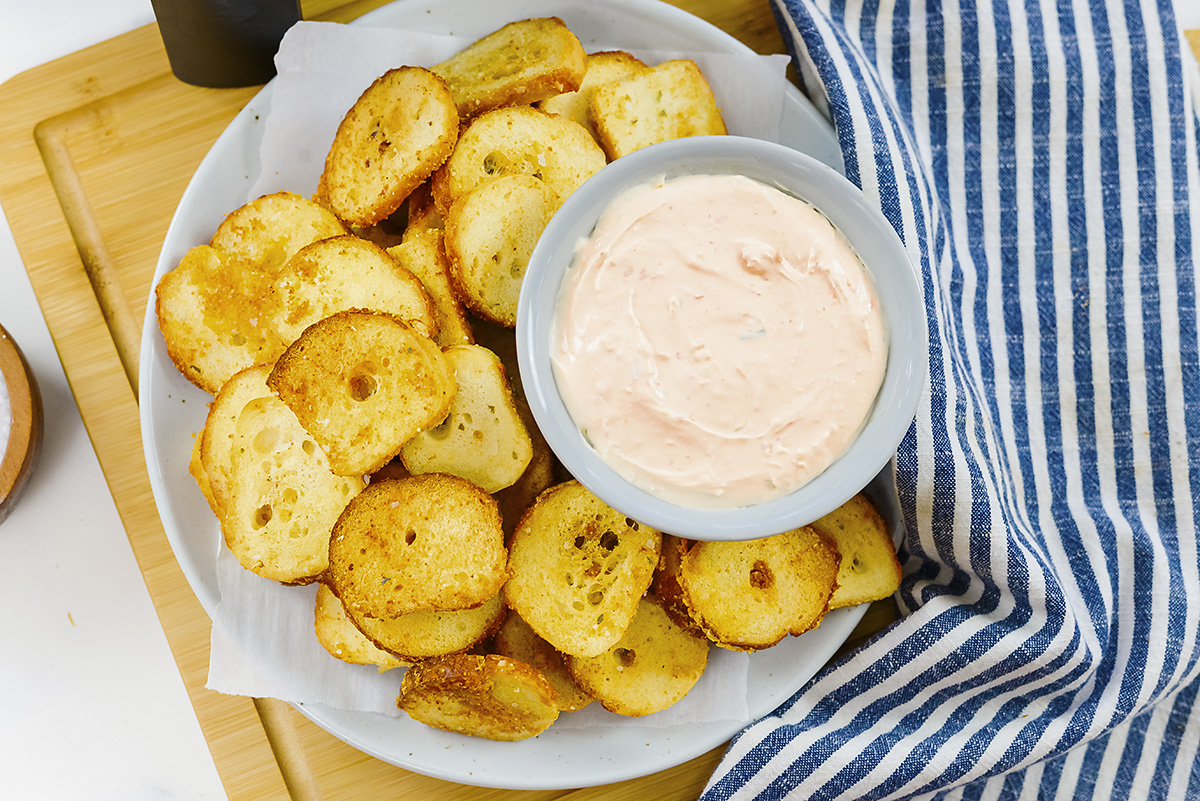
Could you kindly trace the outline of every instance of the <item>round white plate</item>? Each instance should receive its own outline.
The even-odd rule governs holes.
[[[751,718],[656,729],[627,718],[607,728],[551,728],[540,736],[520,743],[501,743],[456,735],[424,726],[405,717],[347,711],[309,704],[296,706],[311,720],[356,748],[401,767],[440,778],[474,785],[529,789],[569,788],[609,783],[649,774],[677,765],[720,745],[755,719],[767,714],[798,690],[828,661],[855,626],[864,610],[856,608],[831,612],[818,629],[750,657],[748,704]],[[219,599],[215,566],[221,539],[218,525],[187,470],[192,434],[202,427],[210,397],[187,382],[171,364],[155,319],[152,296],[145,318],[140,371],[141,426],[149,476],[164,528],[188,582],[211,617]],[[747,54],[749,49],[720,30],[676,8],[653,0],[527,0],[497,4],[483,0],[399,1],[362,17],[360,24],[479,37],[514,19],[554,15],[561,17],[591,51],[596,42],[633,49],[686,50]],[[259,147],[273,87],[269,83],[230,124],[200,165],[180,203],[163,245],[153,283],[175,266],[190,247],[206,242],[226,214],[246,201],[259,170]],[[837,141],[827,122],[799,92],[789,88],[783,112],[784,143],[843,169]],[[881,474],[870,489],[894,528],[899,526],[888,478]]]

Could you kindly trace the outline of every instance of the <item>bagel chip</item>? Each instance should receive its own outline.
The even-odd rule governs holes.
[[[502,596],[498,593],[483,604],[469,609],[443,611],[418,610],[393,618],[378,618],[368,617],[352,607],[345,610],[349,622],[377,648],[409,663],[426,658],[464,652],[475,647],[493,635],[504,621],[506,610]]]
[[[730,650],[751,651],[773,646],[789,634],[797,635],[816,627],[828,609],[829,600],[835,588],[840,558],[837,550],[812,528],[805,527],[771,537],[741,542],[694,541],[682,556],[679,577],[683,599],[693,619],[715,643]]]
[[[554,688],[534,667],[497,655],[458,654],[424,660],[409,668],[403,679],[396,705],[412,718],[427,725],[457,733],[494,740],[513,741],[528,739],[542,732],[557,719],[559,712]]]
[[[661,533],[615,511],[575,480],[554,486],[542,493],[526,513],[511,539],[509,566],[510,578],[504,589],[508,604],[543,638],[564,654],[592,657],[607,650],[622,636],[653,576],[661,544]]]
[[[557,694],[557,704],[560,711],[575,711],[589,705],[593,699],[583,691],[567,669],[564,656],[543,639],[517,614],[510,613],[494,637],[492,648],[493,652],[533,666],[553,685]]]
[[[596,88],[589,99],[589,118],[598,141],[611,161],[650,145],[672,139],[702,135],[725,135],[727,130],[712,90],[696,63],[689,59],[668,60],[623,80],[607,83]]]
[[[367,88],[348,111],[339,126],[327,156],[320,182],[320,194],[339,218],[354,226],[367,227],[377,224],[398,210],[410,193],[431,175],[454,150],[459,128],[458,114],[451,91],[442,78],[421,67],[403,66],[384,73]]]
[[[319,584],[314,609],[314,630],[317,640],[330,655],[349,664],[374,665],[382,672],[403,666],[409,663],[379,648],[359,630],[347,615],[344,606],[326,585]]]
[[[834,543],[842,556],[838,576],[838,586],[830,600],[831,609],[884,599],[893,594],[899,588],[902,572],[891,533],[877,507],[866,495],[859,493],[837,509],[809,525]]]
[[[330,532],[345,507],[363,488],[362,478],[334,475],[323,452],[283,403],[273,396],[250,399],[239,415],[232,442],[231,493],[222,531],[228,548],[247,571],[284,584],[307,584],[319,579],[328,565]]]
[[[433,66],[431,70],[445,79],[453,94],[459,114],[465,118],[502,106],[513,104],[528,104],[562,92],[578,89],[586,71],[586,55],[578,39],[558,17],[546,17],[512,22],[476,41],[441,64]]]
[[[341,475],[365,475],[384,467],[417,432],[445,418],[455,393],[454,373],[434,341],[391,315],[352,309],[332,315],[307,328],[277,361],[266,381],[326,453],[333,471]]]
[[[559,195],[546,183],[529,175],[514,174],[498,177],[481,185],[456,200],[449,209],[445,222],[445,247],[456,296],[477,315],[510,328],[515,328],[519,294],[530,257],[543,231],[560,205]]]
[[[646,63],[625,51],[601,51],[588,54],[586,60],[586,70],[583,81],[577,91],[562,93],[538,102],[536,106],[544,111],[568,118],[580,124],[596,139],[596,135],[589,118],[589,106],[591,97],[596,87],[633,76],[649,69]]]
[[[359,615],[377,618],[395,618],[421,610],[443,611],[469,609],[482,605],[498,593],[506,580],[506,556],[499,514],[493,498],[468,480],[443,474],[429,474],[371,484],[348,505],[334,527],[329,546],[329,567],[324,580],[342,601],[352,619]]]
[[[710,642],[677,626],[654,599],[646,597],[640,601],[637,612],[620,640],[604,653],[591,657],[567,656],[566,666],[580,687],[610,712],[627,716],[645,716],[668,708],[686,696],[702,675],[707,664]]]
[[[231,212],[220,225],[208,244],[195,246],[186,253],[178,266],[160,279],[155,289],[155,313],[170,360],[186,379],[214,396],[234,373],[257,364],[272,364],[290,343],[273,323],[286,315],[275,288],[289,259],[304,246],[325,238],[347,234],[347,228],[327,209],[298,195],[282,192],[261,197]]]
[[[588,178],[607,163],[604,153],[584,128],[573,121],[552,115],[529,106],[507,106],[490,111],[475,118],[464,128],[452,155],[433,175],[431,188],[438,211],[444,218],[454,201],[494,178],[509,175],[527,175],[543,182],[557,195],[560,203]]]
[[[406,468],[413,474],[436,472],[448,473],[466,478],[490,493],[509,487],[521,477],[532,459],[533,451],[532,439],[518,411],[501,362],[495,354],[479,345],[459,345],[444,349],[443,355],[453,371],[456,391],[448,413],[442,422],[415,435],[402,448],[401,457]]]

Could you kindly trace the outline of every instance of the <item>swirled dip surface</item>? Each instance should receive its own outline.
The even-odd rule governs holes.
[[[824,470],[849,446],[865,419],[881,384],[886,364],[886,331],[870,278],[840,233],[811,205],[746,177],[705,175],[682,177],[629,190],[607,208],[590,237],[581,243],[563,290],[552,351],[555,376],[569,413],[602,458],[626,479],[661,498],[693,508],[729,508],[762,502],[794,491]]]

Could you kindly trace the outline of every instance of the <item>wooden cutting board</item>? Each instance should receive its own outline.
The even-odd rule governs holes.
[[[225,696],[206,690],[210,621],[192,593],[166,539],[154,503],[141,447],[136,388],[141,323],[160,246],[183,190],[212,143],[258,88],[211,90],[184,85],[172,76],[156,26],[150,25],[24,73],[0,87],[0,199],[136,557],[228,795],[232,799],[315,799],[405,797],[428,799],[685,799],[697,797],[720,757],[720,748],[675,768],[640,779],[584,790],[531,792],[483,789],[440,781],[393,767],[347,746],[281,702]],[[676,4],[728,31],[761,53],[785,52],[767,0],[679,0]],[[386,0],[311,0],[302,3],[306,19],[352,20]],[[865,618],[858,635],[879,629],[891,617],[888,605],[877,605]]]

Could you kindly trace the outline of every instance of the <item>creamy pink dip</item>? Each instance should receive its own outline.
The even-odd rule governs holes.
[[[581,243],[562,295],[552,352],[556,380],[571,417],[606,463],[628,480],[661,498],[693,508],[730,508],[763,502],[796,490],[828,467],[853,442],[877,395],[886,365],[886,330],[870,278],[840,233],[811,205],[747,177],[706,175],[677,178],[627,191],[606,210],[590,237]]]

